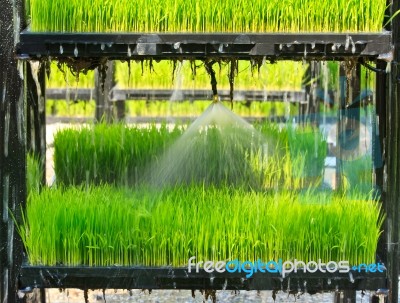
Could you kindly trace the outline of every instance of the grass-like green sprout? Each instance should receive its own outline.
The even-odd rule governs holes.
[[[239,0],[221,1],[217,2],[209,0],[200,2],[193,0],[184,1],[164,0],[155,0],[150,2],[145,0],[131,1],[127,0],[113,1],[95,1],[27,0],[28,13],[31,21],[31,30],[36,31],[71,32],[377,32],[382,30],[386,4],[386,0],[357,0],[347,1],[341,0],[331,1],[309,0],[257,0],[247,1]]]
[[[123,185],[133,185],[138,183],[147,164],[157,160],[157,156],[165,150],[172,140],[180,135],[182,131],[178,126],[170,130],[165,124],[158,128],[154,125],[146,128],[128,127],[122,124],[107,125],[101,123],[88,127],[82,127],[78,129],[67,129],[57,132],[54,138],[54,164],[57,183],[67,185],[76,184],[94,184],[107,183]]]
[[[274,64],[264,64],[258,69],[245,61],[239,61],[235,81],[235,90],[244,89],[265,90],[264,102],[237,102],[234,107],[234,113],[245,116],[256,116],[260,117],[274,115],[284,115],[285,109],[289,105],[282,102],[269,102],[269,91],[284,90],[301,91],[302,76],[306,66],[298,62],[281,61]],[[115,76],[117,89],[172,89],[208,89],[210,80],[200,61],[193,62],[185,61],[183,63],[175,62],[175,68],[173,62],[163,61],[159,62],[145,61],[141,64],[133,62],[129,65],[117,62]],[[81,74],[77,77],[71,73],[67,67],[53,64],[51,68],[51,72],[47,87],[52,88],[66,88],[65,102],[49,99],[46,103],[46,114],[54,116],[78,116],[93,117],[95,112],[95,100],[78,102],[76,92],[76,88],[94,88],[94,73]],[[164,116],[168,115],[183,116],[199,116],[207,106],[206,102],[191,101],[181,102],[153,102],[143,101],[127,102],[128,116]],[[219,89],[229,89],[228,73],[228,64],[221,63],[220,68],[215,69]]]
[[[154,89],[158,88],[167,89],[208,89],[210,85],[210,77],[207,73],[201,61],[193,61],[173,62],[165,61],[155,62],[154,60],[141,64],[137,64],[133,62],[129,65],[122,63],[117,63],[116,68],[116,79],[119,87],[126,88],[128,87]],[[248,61],[239,61],[235,77],[235,89],[245,89],[250,90],[254,89],[263,90],[300,90],[301,86],[302,76],[306,68],[304,64],[300,62],[286,61],[280,61],[273,64],[266,63],[264,64],[260,63],[260,67],[254,66]],[[219,65],[215,64],[216,78],[218,85],[218,89],[229,89],[229,70],[230,66],[221,61]]]
[[[40,190],[42,186],[43,170],[41,166],[41,162],[38,156],[34,155],[35,154],[28,153],[27,156],[27,189],[28,193],[33,192],[40,192]]]
[[[280,128],[274,124],[264,123],[253,128],[244,122],[240,125],[228,124],[221,128],[221,124],[201,124],[205,121],[201,119],[181,138],[177,138],[183,134],[184,127],[176,126],[171,130],[165,125],[160,128],[153,126],[143,128],[126,126],[121,124],[109,125],[99,124],[78,129],[65,129],[56,133],[54,143],[54,161],[57,183],[66,185],[95,184],[107,183],[123,185],[136,185],[145,181],[148,176],[152,179],[151,183],[188,183],[195,182],[214,184],[227,182],[232,185],[246,185],[258,188],[287,188],[296,189],[319,185],[322,178],[327,147],[325,138],[317,131],[310,129]],[[215,119],[217,123],[226,111],[216,111]]]
[[[377,244],[381,231],[383,219],[379,203],[365,194],[339,195],[309,190],[304,192],[284,191],[264,193],[226,187],[199,186],[169,188],[158,192],[146,188],[119,189],[108,186],[81,188],[60,188],[43,190],[41,194],[33,193],[29,196],[23,224],[18,228],[28,255],[29,263],[35,265],[57,265],[122,266],[136,265],[159,266],[187,266],[188,259],[193,255],[199,260],[226,261],[236,259],[254,261],[259,258],[265,261],[281,259],[309,261],[313,260],[332,261],[347,260],[353,265],[375,262]]]

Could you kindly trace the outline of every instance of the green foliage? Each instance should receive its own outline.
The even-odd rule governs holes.
[[[151,118],[158,117],[199,117],[209,105],[209,101],[146,101],[142,100],[138,101],[133,101],[128,100],[126,104],[127,115],[131,117],[147,117]],[[243,117],[266,118],[264,117],[284,116],[289,107],[291,112],[295,112],[297,109],[296,105],[282,102],[260,102],[254,101],[249,104],[246,102],[233,102],[232,111],[236,114]],[[84,117],[93,118],[95,114],[95,101],[78,101],[50,100],[46,100],[46,115],[60,117]],[[230,107],[230,102],[222,102]]]
[[[172,140],[180,135],[182,131],[178,126],[171,131],[163,124],[159,129],[154,125],[147,128],[130,127],[120,124],[109,125],[105,124],[97,124],[87,127],[82,127],[78,129],[65,129],[56,133],[54,140],[54,167],[58,184],[85,184],[115,183],[125,185],[136,184],[139,180],[146,164],[154,160],[169,144]]]
[[[28,193],[34,192],[39,193],[40,189],[41,189],[42,183],[43,171],[41,167],[40,160],[37,156],[28,153],[27,156],[27,189]]]
[[[331,261],[348,260],[353,265],[374,262],[377,243],[381,230],[383,219],[380,212],[380,204],[364,195],[350,197],[310,191],[301,193],[288,191],[265,193],[212,187],[194,186],[170,189],[156,192],[144,188],[133,190],[103,186],[86,188],[48,189],[39,194],[34,193],[29,197],[23,224],[18,228],[28,254],[29,263],[33,265],[68,265],[111,266],[117,265],[186,266],[190,256],[196,256],[198,260],[231,260],[236,259],[254,261],[259,258],[264,261],[281,259],[309,261],[320,259],[324,262]]]
[[[252,161],[253,165],[262,177],[262,183],[264,188],[298,189],[303,188],[307,188],[311,186],[317,187],[322,183],[324,172],[324,163],[327,152],[327,142],[323,135],[317,130],[310,127],[303,127],[295,128],[290,125],[282,128],[274,124],[265,123],[257,126],[266,137],[268,144],[275,144],[273,149],[269,148],[268,153],[258,154],[259,157],[254,157]]]
[[[339,0],[331,1],[309,0],[256,0],[248,1],[238,0],[220,1],[216,2],[208,0],[200,2],[193,0],[184,1],[164,0],[155,0],[150,2],[146,0],[93,1],[85,0],[78,1],[44,0],[30,0],[29,5],[32,31],[88,32],[279,32],[366,32],[381,31],[386,5],[386,0],[355,0],[349,1]]]
[[[183,133],[184,127],[175,126],[171,132],[165,124],[158,129],[155,125],[147,128],[128,127],[121,124],[111,125],[100,124],[78,129],[65,129],[55,134],[54,147],[54,160],[57,183],[67,185],[110,183],[124,185],[136,185],[149,177],[153,180],[162,180],[162,184],[200,182],[215,184],[219,182],[237,185],[241,184],[258,188],[277,188],[296,189],[317,186],[321,183],[324,170],[324,162],[327,148],[325,139],[318,131],[310,129],[280,128],[274,124],[262,123],[252,130],[229,124],[223,128],[213,126],[205,128],[201,126],[193,128],[185,135],[185,139],[179,138]],[[218,117],[222,118],[221,112]]]
[[[346,161],[342,161],[343,171],[342,175],[343,183],[344,188],[348,191],[364,192],[367,193],[371,191],[373,187],[373,180],[372,178],[373,174],[372,156],[368,155],[354,159],[349,159]]]
[[[116,65],[116,80],[119,87],[124,88],[145,88],[149,89],[154,88],[172,89],[176,88],[183,89],[210,89],[210,77],[207,73],[201,61],[192,61],[175,62],[165,61],[155,62],[154,60],[140,63],[131,62],[130,65],[118,62]],[[281,61],[272,64],[267,62],[263,64],[259,68],[253,67],[249,61],[239,61],[235,78],[235,89],[245,89],[250,90],[254,89],[263,90],[300,90],[302,76],[305,70],[303,62]],[[214,65],[218,85],[218,89],[229,89],[229,78],[228,78],[230,66],[223,62]]]
[[[53,117],[82,117],[93,118],[95,115],[95,109],[96,105],[94,100],[89,101],[69,100],[71,101],[61,100],[57,100],[48,99],[46,102],[46,115]],[[73,96],[73,92],[71,92],[71,97]]]
[[[94,87],[94,71],[89,71],[85,74],[81,73],[77,74],[73,74],[70,69],[66,65],[62,65],[58,66],[53,60],[50,67],[50,74],[47,80],[47,87],[52,88],[62,88],[66,87],[71,89],[71,99],[73,99],[73,92],[75,88],[90,88]]]

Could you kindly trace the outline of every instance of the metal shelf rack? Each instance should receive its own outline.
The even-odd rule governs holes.
[[[285,33],[271,34],[152,34],[145,33],[129,34],[95,34],[33,33],[23,30],[25,22],[15,22],[15,18],[23,18],[24,14],[22,1],[1,1],[4,12],[0,33],[2,49],[0,65],[3,69],[0,78],[2,89],[0,113],[0,151],[0,183],[2,187],[3,206],[1,210],[0,233],[0,301],[5,302],[18,302],[17,290],[32,287],[60,287],[99,288],[114,287],[139,288],[186,288],[240,289],[305,290],[306,285],[308,291],[371,289],[389,288],[388,300],[392,303],[397,303],[398,292],[399,224],[399,200],[400,165],[397,160],[400,149],[400,110],[399,105],[400,91],[398,63],[400,59],[400,22],[393,18],[393,32],[349,34],[289,34]],[[259,62],[281,60],[335,60],[376,61],[379,68],[377,93],[380,100],[378,111],[381,147],[385,154],[384,163],[386,170],[377,170],[377,184],[383,191],[383,208],[387,216],[381,251],[388,271],[381,274],[359,274],[354,272],[336,276],[312,274],[292,274],[284,279],[277,276],[256,274],[252,279],[246,279],[243,274],[225,276],[217,274],[213,275],[202,272],[195,276],[188,275],[183,268],[124,268],[36,267],[23,264],[23,247],[15,229],[13,220],[8,214],[9,209],[13,211],[17,221],[21,220],[21,210],[25,207],[26,197],[25,162],[26,136],[24,108],[26,93],[33,99],[33,109],[38,108],[42,95],[35,95],[31,86],[25,90],[20,67],[22,61],[43,60],[58,60],[75,64],[76,69],[91,69],[116,59],[120,60],[169,59],[181,60],[186,59],[254,60]],[[400,8],[400,0],[393,0],[392,13]],[[389,65],[390,74],[384,72]]]

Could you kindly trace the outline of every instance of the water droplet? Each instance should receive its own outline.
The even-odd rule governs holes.
[[[218,50],[220,53],[224,51],[223,50],[224,45],[222,44],[221,43]]]
[[[63,52],[63,47],[60,43],[60,51],[59,49],[60,54],[63,54],[64,50]]]
[[[89,170],[86,170],[86,183],[87,189],[90,185],[90,174]]]
[[[351,37],[349,36],[346,37],[345,50],[347,51],[349,47],[350,43],[350,41]]]
[[[26,294],[27,293],[21,290],[18,290],[17,294],[19,299],[23,299],[25,296]]]
[[[211,276],[213,277],[210,277],[210,285],[212,286],[214,282],[215,277]]]
[[[101,49],[103,52],[105,48],[105,44],[103,42],[101,45]]]
[[[349,275],[349,279],[351,283],[354,283],[354,280],[352,272],[350,270]]]
[[[6,86],[5,84],[3,88],[2,99],[2,103],[6,102],[5,101],[6,94],[7,90],[6,91]]]
[[[222,290],[226,290],[228,282],[228,281],[229,280],[225,279],[222,289]]]
[[[279,50],[282,50],[283,49],[283,45],[281,43],[279,46]]]
[[[315,49],[316,43],[314,41],[311,45],[311,48],[314,49]]]
[[[113,44],[112,42],[108,43],[107,42],[107,47],[111,48]]]
[[[3,185],[4,190],[3,195],[3,219],[2,217],[3,222],[7,222],[8,221],[8,217],[9,211],[8,213],[9,195],[9,176],[7,173],[4,178]]]
[[[331,279],[328,279],[327,282],[328,285],[331,285]]]
[[[332,51],[335,52],[336,50],[336,46],[334,43],[332,46]]]
[[[24,107],[24,103],[22,102],[18,102],[21,100],[18,100],[17,107],[17,128],[18,138],[19,142],[23,142],[24,138],[22,135],[23,127],[24,129],[23,125],[25,125],[25,118]],[[43,100],[43,97],[42,98]]]
[[[176,282],[173,282],[173,288],[176,289],[177,287]]]
[[[180,47],[181,42],[176,42],[174,45],[174,49],[179,49]]]
[[[77,45],[75,45],[74,52],[74,56],[77,57],[78,55],[78,50]]]
[[[14,251],[13,241],[14,239],[14,225],[11,219],[8,222],[8,244],[8,264],[12,264],[14,263],[13,259]],[[13,206],[12,211],[15,211],[15,203],[13,203]],[[10,223],[12,224],[10,227]]]
[[[17,68],[20,79],[23,80],[24,78],[24,62],[20,60],[18,60],[17,63]]]
[[[132,57],[130,56],[132,55],[130,46],[128,44],[128,48],[127,55],[128,57]]]
[[[4,138],[4,156],[7,157],[8,157],[9,139],[10,118],[10,103],[7,103],[7,108],[5,118]],[[3,212],[8,214],[8,212],[7,211]]]

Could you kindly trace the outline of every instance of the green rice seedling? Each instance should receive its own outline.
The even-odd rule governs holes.
[[[27,156],[27,189],[28,193],[33,192],[39,192],[41,188],[42,185],[43,171],[41,167],[40,159],[36,156],[32,154],[28,153]]]
[[[280,103],[270,104],[268,90],[301,90],[301,79],[305,69],[303,63],[286,61],[273,64],[263,64],[258,71],[254,70],[249,62],[240,61],[235,79],[235,89],[256,89],[265,91],[264,102],[260,103],[253,103],[245,102],[235,105],[234,110],[237,114],[253,116],[284,115],[284,105]],[[210,79],[204,68],[201,68],[202,62],[190,62],[176,63],[177,66],[174,73],[174,65],[170,62],[163,61],[159,62],[146,61],[141,64],[131,63],[129,69],[126,64],[116,63],[116,76],[117,88],[152,89],[205,89],[209,87]],[[76,94],[76,88],[94,88],[94,73],[90,71],[87,75],[79,74],[79,80],[64,66],[61,71],[54,63],[51,67],[51,73],[47,86],[51,88],[66,88],[65,102],[50,100],[46,103],[46,110],[49,115],[58,116],[78,116],[89,117],[94,115],[95,105],[93,101],[78,102]],[[159,103],[140,101],[128,102],[129,112],[132,116],[158,116],[173,115],[183,107],[179,102]],[[217,75],[218,89],[229,89],[229,65],[221,63]],[[205,108],[207,104],[197,103],[200,110],[188,105],[195,101],[187,102],[181,115],[200,115]]]
[[[207,89],[210,85],[210,78],[205,69],[201,61],[194,61],[172,62],[166,61],[154,62],[153,60],[138,63],[132,62],[129,64],[117,62],[116,67],[116,81],[119,88],[152,89]],[[250,62],[246,61],[239,61],[235,78],[235,89],[282,90],[301,90],[301,85],[302,77],[306,69],[303,63],[290,61],[280,61],[273,64],[262,64],[258,70],[254,68]],[[219,89],[229,89],[229,70],[230,66],[224,62],[220,62],[219,67],[216,68],[216,78]],[[268,92],[266,92],[266,99],[268,99]]]
[[[235,115],[219,102],[210,105],[201,116],[194,121],[174,144],[161,156],[159,160],[149,167],[147,174],[150,184],[158,186],[173,186],[177,184],[194,184],[220,185],[225,184],[236,185],[258,186],[257,182],[248,158],[259,147],[259,142],[263,139],[251,125]]]
[[[341,161],[342,167],[342,175],[343,185],[346,191],[354,191],[369,193],[373,188],[373,182],[372,175],[373,171],[372,158],[370,155],[366,155],[357,159],[349,159],[346,161]]]
[[[210,103],[206,101],[156,101],[128,100],[126,104],[127,109],[126,114],[131,117],[145,117],[152,118],[156,117],[193,118],[200,116]],[[69,102],[61,100],[54,100],[48,99],[46,102],[46,115],[56,117],[85,117],[92,118],[95,114],[95,101],[79,101]],[[284,116],[286,111],[286,105],[282,102],[269,102],[257,101],[252,103],[242,102],[234,102],[232,109],[234,113],[242,117],[264,118],[265,117]],[[291,112],[296,111],[296,104],[291,105]],[[230,102],[223,102],[226,106],[231,107]]]
[[[96,105],[94,100],[87,101],[83,101],[75,100],[73,101],[59,100],[46,99],[46,115],[54,117],[79,117],[94,118],[95,114]],[[73,94],[73,92],[70,93]]]
[[[312,260],[333,261],[347,260],[353,265],[374,262],[378,239],[381,232],[383,218],[380,211],[380,204],[364,194],[340,195],[309,190],[305,192],[283,191],[266,193],[223,187],[199,186],[177,187],[156,191],[141,187],[134,190],[107,186],[80,188],[56,188],[43,190],[40,194],[35,192],[29,196],[23,224],[18,228],[28,255],[29,263],[33,265],[51,265],[128,266],[135,265],[158,266],[186,266],[189,258],[194,255],[198,260],[226,261],[235,259],[253,261],[260,259],[266,262],[270,260],[301,260],[307,262]]]
[[[320,185],[324,170],[324,159],[326,155],[326,141],[319,132],[308,129],[279,128],[276,124],[264,123],[253,127],[219,103],[211,105],[183,134],[185,127],[177,125],[173,130],[169,130],[165,125],[160,128],[153,126],[145,128],[128,127],[121,124],[111,125],[95,125],[78,129],[68,129],[58,132],[55,137],[55,147],[54,158],[56,177],[59,184],[70,185],[107,183],[125,185],[134,185],[144,181],[154,185],[165,185],[199,183],[241,185],[266,189],[289,188],[296,189]]]
[[[154,125],[147,128],[130,127],[120,124],[109,125],[103,124],[99,124],[77,129],[66,129],[56,133],[54,140],[54,164],[57,183],[66,185],[75,184],[86,184],[115,183],[123,185],[130,185],[138,183],[145,166],[150,162],[155,160],[157,156],[165,150],[172,140],[181,134],[180,128],[176,127],[170,132],[165,124],[158,128]]]
[[[30,0],[27,5],[33,31],[86,32],[279,32],[374,32],[381,31],[386,7],[386,0],[363,0],[322,2],[317,0],[287,0],[281,1],[275,0],[269,1],[253,0],[249,2],[238,0],[233,0],[224,2],[204,1],[200,4],[193,0],[178,2],[170,0],[149,2],[142,0],[132,2],[127,0],[115,1],[77,1],[63,2],[59,0],[52,1],[42,0]]]
[[[300,152],[302,160],[304,161],[298,162],[298,167],[293,167],[294,171],[292,171],[295,178],[302,178],[311,184],[318,185],[321,181],[321,176],[323,175],[325,160],[327,153],[327,144],[321,133],[317,130],[310,128],[305,128],[295,132],[292,127],[288,126],[289,138],[289,146],[290,154],[292,159],[298,157]]]
[[[66,87],[71,89],[71,98],[73,98],[73,89],[78,88],[94,88],[94,71],[89,71],[85,74],[81,73],[77,75],[72,73],[69,68],[65,65],[61,65],[57,66],[56,62],[52,62],[50,68],[50,74],[46,84],[50,88],[61,88]]]
[[[272,153],[266,154],[259,154],[251,160],[260,177],[264,188],[273,188],[294,189],[307,188],[311,186],[316,187],[320,185],[323,178],[324,170],[324,163],[327,152],[327,141],[319,131],[308,127],[302,128],[295,128],[289,125],[285,127],[281,128],[273,124],[264,123],[264,124],[257,126],[266,137],[268,144],[274,144]]]

